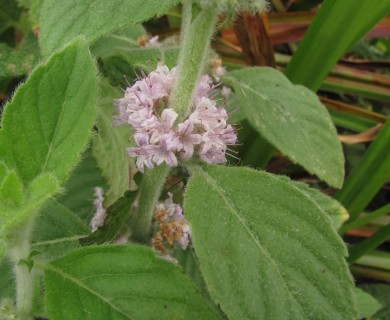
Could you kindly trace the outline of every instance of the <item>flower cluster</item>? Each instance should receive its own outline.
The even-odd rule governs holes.
[[[187,161],[195,155],[207,163],[223,163],[227,161],[225,156],[228,146],[236,144],[237,138],[234,128],[227,123],[228,115],[224,107],[217,107],[217,102],[209,96],[215,88],[210,77],[206,75],[202,77],[194,98],[190,114],[183,122],[175,124],[178,115],[172,108],[167,108],[171,91],[175,83],[177,73],[175,68],[169,70],[167,66],[160,64],[156,70],[136,81],[134,85],[126,89],[125,96],[117,101],[117,108],[119,115],[114,118],[117,124],[130,124],[134,131],[134,139],[137,146],[128,149],[128,154],[133,157],[137,157],[136,165],[142,173],[145,166],[151,169],[155,166],[165,162],[171,167],[176,167],[179,160]]]
[[[103,196],[103,189],[99,187],[96,187],[94,192],[95,198],[94,203],[96,210],[94,215],[90,223],[92,232],[95,232],[100,227],[104,224],[104,222],[106,215],[106,210],[103,206],[104,197]]]
[[[166,254],[166,250],[163,243],[164,239],[171,247],[175,242],[180,245],[183,250],[187,248],[189,244],[191,233],[190,227],[186,219],[183,214],[183,211],[180,205],[174,203],[172,194],[168,192],[168,200],[167,198],[163,204],[162,202],[156,205],[154,218],[158,223],[160,230],[152,240],[152,244],[154,248],[163,254]]]

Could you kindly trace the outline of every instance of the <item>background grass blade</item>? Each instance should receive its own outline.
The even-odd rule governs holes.
[[[354,220],[357,216],[369,203],[390,175],[390,120],[388,120],[374,141],[370,146],[357,166],[352,171],[346,180],[342,190],[335,196],[346,208],[350,215],[350,221]]]
[[[379,0],[362,0],[358,2],[354,0],[346,0],[342,1],[334,0],[326,0],[322,5],[317,15],[299,46],[296,53],[287,67],[285,73],[292,82],[302,84],[315,91],[319,89],[323,80],[330,70],[345,51],[368,31],[382,18],[390,12],[390,2]]]

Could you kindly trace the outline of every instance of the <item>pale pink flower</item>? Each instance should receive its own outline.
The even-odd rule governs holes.
[[[99,187],[95,187],[95,191],[94,193],[95,199],[93,203],[95,206],[96,210],[90,224],[92,232],[96,232],[99,227],[103,226],[106,215],[106,210],[103,206],[104,197],[103,196],[103,189]]]
[[[204,161],[211,163],[221,163],[226,162],[225,153],[228,145],[234,145],[237,140],[235,132],[232,126],[227,124],[228,115],[224,107],[217,108],[217,102],[210,97],[210,93],[214,89],[212,79],[206,75],[202,76],[195,95],[191,114],[183,122],[175,124],[178,115],[173,109],[168,108],[169,96],[176,80],[177,73],[175,68],[170,70],[167,66],[159,64],[156,70],[135,82],[133,86],[126,89],[124,98],[117,100],[118,115],[113,117],[117,124],[127,123],[131,125],[134,131],[134,140],[138,146],[127,149],[129,155],[137,158],[136,165],[142,173],[145,167],[151,168],[164,162],[175,168],[178,164],[178,158],[183,161],[188,161],[196,154]]]
[[[180,159],[185,161],[189,160],[192,156],[194,152],[194,145],[198,145],[202,142],[201,135],[192,133],[194,129],[194,125],[191,120],[186,120],[185,122],[178,125],[178,130],[179,144],[176,151],[180,151]]]

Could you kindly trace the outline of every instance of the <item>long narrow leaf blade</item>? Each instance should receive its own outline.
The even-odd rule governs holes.
[[[292,82],[302,84],[315,91],[318,90],[324,78],[342,55],[350,46],[367,32],[382,18],[390,12],[390,2],[381,0],[361,0],[357,2],[356,0],[325,0],[316,17],[311,25],[292,60],[287,67],[285,73]]]

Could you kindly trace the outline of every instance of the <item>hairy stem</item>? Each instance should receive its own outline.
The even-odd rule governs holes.
[[[192,17],[192,0],[184,0],[182,6],[182,19],[181,26],[180,39],[182,42],[186,38],[189,33],[190,27],[191,27]]]
[[[30,270],[26,263],[22,263],[23,260],[27,261],[30,254],[31,238],[34,222],[32,219],[14,232],[14,236],[10,244],[8,254],[14,265],[14,271],[16,283],[16,306],[19,319],[23,320],[32,319],[32,313],[34,288],[35,272],[33,268]]]
[[[182,42],[179,56],[178,71],[178,75],[175,88],[171,94],[170,105],[179,115],[179,122],[183,119],[189,111],[195,90],[206,61],[211,37],[216,23],[217,15],[214,9],[206,9],[201,11],[192,22],[192,0],[185,0],[183,6],[183,10],[182,33],[181,38]],[[138,242],[147,243],[150,238],[151,223],[154,209],[159,197],[166,179],[169,173],[169,167],[165,164],[146,172],[142,180],[139,192],[138,201],[138,206],[135,217],[132,224],[133,228],[132,239]]]
[[[208,8],[201,11],[192,22],[189,30],[184,30],[178,64],[178,73],[176,85],[171,94],[170,101],[170,106],[179,114],[178,121],[182,121],[189,113],[195,91],[201,75],[203,71],[207,60],[210,41],[215,28],[217,18],[217,14],[214,8]],[[185,19],[190,19],[186,15]],[[190,4],[186,3],[187,7]]]
[[[150,231],[154,208],[160,195],[170,169],[165,163],[156,167],[152,170],[146,171],[142,179],[138,195],[138,206],[136,210],[136,215],[132,224],[133,227],[132,238],[135,241],[143,243],[147,243],[150,238]]]

